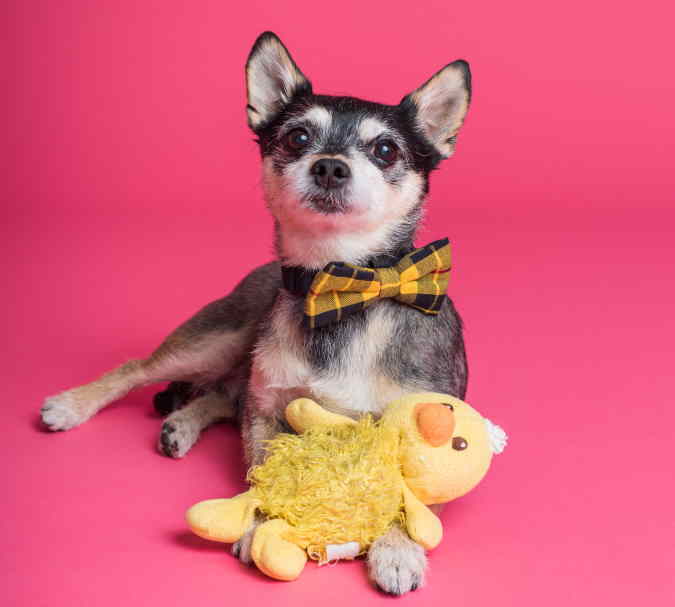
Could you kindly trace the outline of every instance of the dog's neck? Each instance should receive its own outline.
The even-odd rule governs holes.
[[[393,228],[386,226],[379,227],[373,230],[357,230],[349,233],[336,231],[328,232],[321,232],[300,228],[290,228],[275,221],[275,247],[278,258],[283,266],[302,268],[309,272],[323,269],[330,262],[341,262],[370,267],[382,267],[391,266],[403,256],[414,249],[413,243],[420,216],[416,214]]]
[[[282,262],[282,278],[284,287],[292,294],[303,297],[307,294],[316,275],[320,270],[303,266],[293,265]],[[402,245],[397,249],[390,252],[373,255],[358,265],[373,268],[390,267],[394,265],[405,255],[414,249],[412,242]]]

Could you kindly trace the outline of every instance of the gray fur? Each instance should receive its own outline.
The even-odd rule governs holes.
[[[350,98],[317,95],[274,33],[260,35],[247,62],[248,115],[261,147],[266,201],[274,217],[277,260],[259,267],[246,276],[230,294],[205,306],[168,336],[148,359],[129,361],[92,382],[45,399],[41,419],[51,430],[66,430],[84,422],[101,409],[133,389],[156,382],[173,382],[155,399],[156,408],[167,415],[158,442],[160,451],[172,457],[183,457],[208,425],[222,419],[239,418],[247,464],[259,464],[265,457],[265,441],[281,431],[290,431],[282,413],[291,398],[312,396],[326,408],[355,418],[367,412],[378,416],[387,402],[411,390],[446,392],[463,398],[466,390],[467,370],[461,320],[449,298],[435,317],[389,300],[380,301],[338,323],[312,331],[301,326],[303,299],[282,289],[280,263],[318,270],[332,260],[379,267],[390,265],[412,249],[432,169],[454,151],[455,137],[470,101],[470,71],[465,61],[450,64],[395,107]],[[426,560],[423,550],[397,527],[374,543],[368,555],[370,576],[386,593],[403,594],[424,583]],[[348,183],[339,191],[323,192],[306,168],[323,156],[339,156],[350,165]],[[304,150],[292,149],[287,139],[288,129],[302,124],[315,143]],[[386,138],[401,152],[393,161],[377,155],[377,138]],[[233,549],[241,562],[250,562],[250,531]]]
[[[392,338],[377,358],[376,370],[397,385],[405,386],[407,390],[446,392],[464,398],[467,385],[467,366],[462,331],[462,322],[449,297],[437,316],[429,316],[395,302],[386,300],[377,302],[365,310],[347,317],[340,322],[315,330],[300,327],[304,299],[280,289],[284,298],[292,303],[289,321],[297,330],[314,376],[320,377],[341,371],[348,375],[352,362],[349,357],[349,348],[353,340],[359,340],[367,330],[371,315],[376,311],[394,327]],[[268,419],[270,435],[286,428],[283,421],[282,410],[275,410],[273,415],[261,414]],[[254,399],[248,392],[244,401],[247,405],[244,411],[245,418],[254,419],[259,426],[261,413],[256,407]],[[270,322],[273,310],[260,321],[258,332],[260,340],[269,339],[272,333]],[[249,439],[247,429],[254,424],[250,421],[244,421],[244,443],[258,442],[260,438]],[[349,403],[344,403],[347,415],[358,416],[360,411],[349,412]],[[256,447],[248,446],[246,452],[253,453]],[[250,464],[258,458],[253,456],[248,458]]]

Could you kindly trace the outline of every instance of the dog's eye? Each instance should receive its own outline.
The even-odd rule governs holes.
[[[468,447],[468,443],[464,438],[460,437],[454,437],[452,440],[452,448],[459,451],[466,449]]]
[[[310,143],[311,139],[310,134],[304,129],[300,128],[296,128],[291,131],[286,137],[287,144],[291,149],[296,150],[300,150],[306,147]]]
[[[386,140],[381,140],[375,143],[373,147],[373,155],[386,164],[390,165],[394,163],[398,157],[399,153],[399,149],[393,141],[384,139]]]

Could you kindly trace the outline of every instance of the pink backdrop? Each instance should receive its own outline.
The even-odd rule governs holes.
[[[128,357],[145,356],[169,330],[206,302],[226,292],[250,267],[271,257],[271,227],[260,196],[257,149],[245,125],[243,63],[257,33],[275,29],[320,91],[395,102],[444,64],[461,56],[472,62],[476,96],[455,157],[434,174],[425,241],[448,234],[454,242],[455,266],[450,292],[464,315],[471,374],[468,399],[511,433],[511,443],[480,488],[445,511],[446,540],[432,553],[429,586],[401,600],[409,604],[508,605],[667,605],[673,601],[673,366],[674,91],[672,79],[672,6],[661,1],[630,4],[585,1],[441,2],[382,3],[344,0],[338,4],[156,0],[156,1],[4,2],[3,58],[10,61],[4,96],[9,124],[1,229],[4,287],[4,422],[2,472],[0,604],[13,606],[299,604],[391,604],[367,584],[363,562],[308,569],[296,584],[275,583],[240,565],[220,547],[187,534],[181,515],[192,502],[241,490],[243,471],[237,432],[227,425],[211,429],[184,461],[171,461],[153,451],[160,423],[150,407],[151,389],[134,393],[78,430],[54,435],[42,431],[36,414],[44,396],[90,379]]]

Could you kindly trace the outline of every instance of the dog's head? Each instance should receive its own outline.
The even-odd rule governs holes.
[[[246,65],[249,125],[258,137],[263,159],[263,182],[267,203],[276,220],[279,253],[286,263],[318,268],[333,260],[359,263],[374,255],[390,252],[402,244],[410,242],[422,215],[422,203],[428,188],[428,173],[454,152],[455,138],[467,112],[470,99],[470,73],[468,64],[460,60],[447,65],[395,106],[364,101],[356,98],[315,95],[311,85],[276,35],[266,31],[255,42]]]

